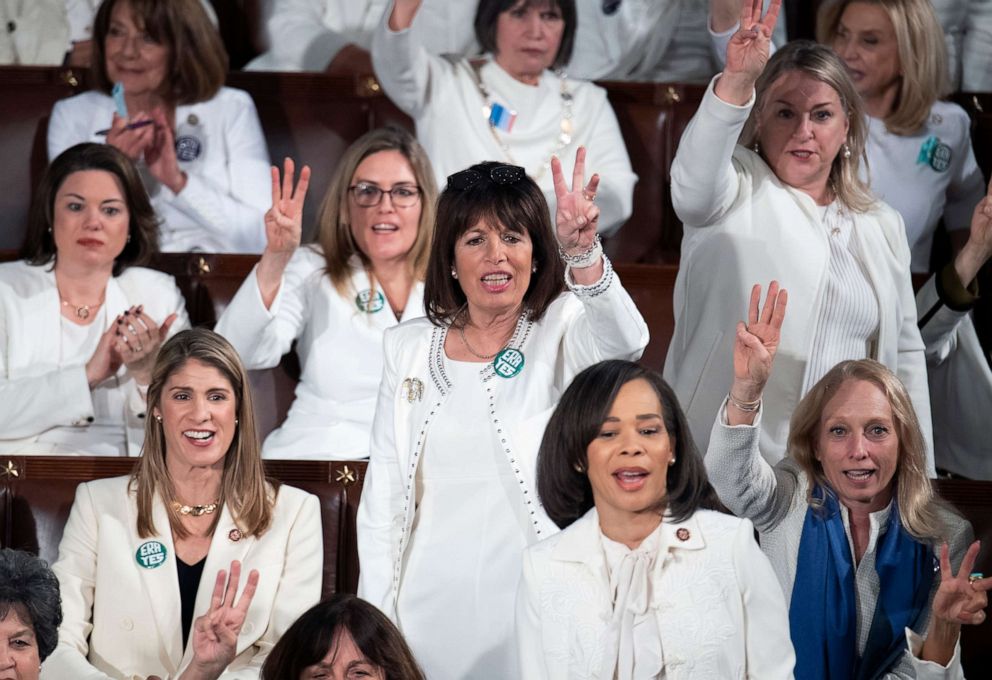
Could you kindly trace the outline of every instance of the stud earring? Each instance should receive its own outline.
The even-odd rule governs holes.
[[[157,421],[161,424],[163,421],[162,415],[156,414],[155,417]]]
[[[669,466],[671,466],[675,464],[676,460],[677,459],[673,456],[670,460],[669,462]]]
[[[129,244],[131,241],[131,235],[129,232],[126,239],[126,244]]]
[[[842,146],[842,154],[844,159],[846,160],[850,158],[852,154],[851,150],[848,144],[845,142]]]
[[[573,468],[577,473],[581,474],[585,473],[585,468],[579,463],[575,463],[574,465],[573,463]]]
[[[457,272],[456,271],[454,267],[452,267],[451,270],[451,274],[452,278],[457,280],[458,278]]]
[[[239,424],[239,419],[237,418],[235,418],[234,422],[236,426]]]
[[[536,273],[538,268],[536,263],[532,265],[532,273]]]

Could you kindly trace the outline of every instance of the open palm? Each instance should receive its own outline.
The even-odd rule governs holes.
[[[759,310],[761,295],[761,287],[759,283],[753,286],[750,299],[747,323],[739,322],[734,347],[734,375],[736,383],[749,386],[759,395],[769,377],[776,352],[778,347],[788,299],[787,291],[779,288],[777,281],[772,281],[769,285],[764,307]]]

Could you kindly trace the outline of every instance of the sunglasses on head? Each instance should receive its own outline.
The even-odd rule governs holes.
[[[522,180],[526,174],[523,167],[501,163],[490,168],[488,174],[489,180],[496,185],[504,186],[514,184]],[[484,173],[471,169],[467,169],[451,175],[447,179],[447,186],[459,191],[465,191],[486,177]]]

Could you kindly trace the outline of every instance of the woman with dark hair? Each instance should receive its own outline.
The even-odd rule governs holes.
[[[167,341],[159,353],[148,392],[145,447],[132,475],[98,480],[79,485],[53,568],[60,581],[65,615],[58,646],[45,668],[46,679],[123,677],[216,678],[231,680],[258,677],[265,655],[299,615],[319,599],[323,555],[319,505],[316,497],[295,488],[273,483],[266,476],[261,460],[248,375],[232,345],[211,330],[199,328],[184,331]],[[240,593],[239,577],[243,569],[249,575]]]
[[[0,677],[11,680],[38,680],[41,664],[51,655],[57,644],[62,615],[58,580],[43,560],[25,552],[0,548]]]
[[[608,234],[620,227],[631,213],[635,180],[615,116],[603,89],[588,82],[570,80],[564,73],[572,54],[577,23],[575,0],[480,0],[475,17],[475,33],[486,56],[480,61],[433,56],[416,41],[411,29],[423,0],[394,0],[374,37],[372,47],[373,64],[386,94],[416,121],[417,135],[431,157],[440,184],[448,174],[491,158],[523,167],[542,190],[553,215],[555,194],[548,160],[555,154],[568,159],[580,145],[588,148],[590,164],[610,179],[600,190],[601,230]]]
[[[0,264],[0,410],[4,415],[0,451],[34,454],[140,455],[147,409],[144,396],[159,346],[173,332],[189,325],[182,296],[171,276],[142,267],[157,250],[156,219],[136,169],[125,155],[110,146],[86,143],[68,149],[48,165],[35,194],[21,261]]]
[[[231,341],[249,369],[273,368],[294,345],[302,367],[295,398],[284,423],[266,438],[262,452],[266,458],[300,458],[363,459],[369,456],[369,438],[382,364],[382,339],[384,331],[407,319],[423,316],[423,285],[433,228],[437,189],[427,154],[410,133],[394,126],[365,133],[347,149],[328,186],[318,220],[317,243],[300,248],[303,204],[309,181],[309,170],[304,168],[294,192],[292,160],[287,159],[281,187],[277,169],[273,167],[272,188],[273,204],[266,216],[267,248],[218,321],[215,329]]]
[[[154,207],[161,218],[160,241],[163,251],[260,252],[264,244],[263,215],[267,207],[269,161],[266,143],[251,97],[245,92],[223,86],[229,62],[218,32],[200,0],[103,0],[94,20],[92,77],[94,89],[56,103],[48,128],[48,157],[53,158],[69,146],[83,141],[106,142],[142,164],[142,176]]]
[[[424,675],[398,629],[385,615],[372,605],[351,594],[338,593],[314,606],[297,619],[268,655],[261,674],[262,680],[309,680],[319,678],[347,680],[360,677],[378,680],[426,680]]]
[[[568,387],[548,423],[537,459],[537,491],[548,515],[564,531],[526,549],[517,606],[517,638],[520,651],[519,677],[533,680],[604,678],[791,678],[795,659],[789,643],[786,610],[771,567],[754,540],[752,523],[726,515],[710,484],[677,398],[659,374],[629,361],[606,361],[587,368]]]
[[[747,320],[737,324],[733,354],[733,382],[713,425],[705,463],[715,488],[728,509],[753,521],[788,603],[791,636],[796,653],[797,679],[847,680],[851,678],[962,678],[959,642],[961,625],[982,623],[992,579],[972,572],[979,551],[968,522],[934,494],[927,472],[925,441],[909,392],[893,372],[873,359],[840,361],[802,398],[791,417],[787,456],[773,467],[761,456],[760,422],[764,414],[762,399],[781,341],[787,294],[772,281],[764,306],[760,307],[761,286],[752,288]]]
[[[358,593],[396,621],[430,678],[514,677],[517,668],[513,635],[513,603],[522,549],[557,530],[535,498],[534,465],[542,429],[561,392],[576,373],[603,358],[638,358],[648,340],[646,324],[615,275],[596,237],[597,209],[591,200],[598,180],[583,184],[584,154],[580,148],[570,191],[556,159],[552,163],[558,200],[555,231],[541,190],[522,168],[488,162],[451,176],[440,200],[424,295],[427,318],[413,320],[385,333],[385,363],[372,433],[371,456],[357,518],[361,577]],[[571,291],[562,294],[563,280]]]

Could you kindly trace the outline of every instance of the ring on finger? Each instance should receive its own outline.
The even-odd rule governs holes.
[[[132,334],[136,334],[136,330],[134,326],[130,323],[127,323],[127,328]]]
[[[969,583],[972,584],[984,578],[984,574],[981,572],[972,572],[968,578]]]
[[[583,191],[582,194],[584,199],[593,203],[596,199],[597,194],[595,192],[591,192]]]
[[[138,343],[135,348],[135,351],[139,352],[143,351],[143,346],[139,343]]]

